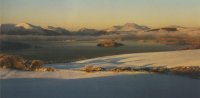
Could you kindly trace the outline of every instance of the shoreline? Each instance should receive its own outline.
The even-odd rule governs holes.
[[[93,77],[104,76],[108,75],[109,76],[116,74],[124,74],[124,72],[131,73],[141,73],[145,72],[146,73],[171,74],[183,76],[187,76],[199,79],[200,75],[200,51],[199,49],[197,50],[187,50],[177,51],[163,52],[141,53],[126,54],[101,57],[90,59],[79,61],[63,64],[45,64],[44,68],[47,67],[45,68],[51,67],[56,69],[58,71],[52,72],[40,72],[40,70],[32,71],[28,71],[12,70],[11,68],[10,73],[15,73],[10,76],[11,77],[23,76],[23,73],[29,73],[29,76],[36,78],[37,78],[37,74],[41,77],[50,77],[47,75],[52,75],[59,78],[60,74],[69,74],[74,75],[70,78],[77,77],[78,77],[82,74],[87,74],[86,78],[91,76],[90,75]],[[95,68],[99,69],[97,70],[90,69],[91,73],[84,72],[83,68],[87,65],[91,65],[93,69],[94,68]],[[3,70],[5,69],[1,69],[1,75],[2,74],[7,74],[2,71]],[[100,73],[100,75],[97,74]],[[30,74],[35,74],[33,75]]]
[[[63,64],[52,64],[51,67],[55,67],[58,71],[50,72],[30,71],[26,71],[11,69],[4,69],[0,68],[0,77],[2,98],[27,98],[27,96],[30,98],[88,98],[188,98],[190,97],[199,98],[200,79],[184,77],[182,76],[163,73],[159,74],[159,73],[150,72],[148,68],[156,68],[165,62],[165,67],[170,68],[179,68],[174,70],[182,71],[182,69],[190,71],[190,67],[193,69],[192,64],[196,65],[200,68],[200,53],[199,55],[200,50],[190,50],[188,51],[176,51],[170,52],[148,53],[128,54],[97,58],[69,63]],[[115,69],[123,72],[111,71],[105,71],[91,72],[79,71],[83,68],[89,64],[95,67],[110,68],[117,68]],[[130,71],[129,67],[133,67],[137,65],[141,68],[147,68],[145,69],[141,69],[138,71]],[[185,69],[184,64],[189,66]],[[43,67],[48,67],[47,65]],[[145,70],[141,72],[140,70]]]

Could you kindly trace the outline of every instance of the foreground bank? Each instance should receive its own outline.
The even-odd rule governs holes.
[[[148,53],[128,54],[96,58],[87,60],[64,64],[57,64],[45,65],[53,67],[58,70],[54,72],[43,72],[25,71],[10,69],[0,69],[1,83],[1,98],[28,98],[64,98],[62,97],[71,98],[134,98],[132,97],[141,98],[189,98],[191,97],[196,98],[200,97],[199,93],[200,89],[200,80],[198,79],[191,78],[179,76],[168,74],[159,74],[144,72],[130,72],[126,71],[124,72],[104,71],[88,73],[89,72],[79,71],[86,65],[90,65],[97,66],[105,68],[120,67],[155,67],[164,66],[168,68],[184,66],[200,66],[200,50],[188,50],[184,51],[162,52]]]

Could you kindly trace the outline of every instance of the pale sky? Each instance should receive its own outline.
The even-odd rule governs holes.
[[[177,25],[191,27],[200,27],[200,0],[0,0],[0,7],[1,23],[17,23],[26,22],[31,23],[36,25],[45,26],[49,25],[54,26],[58,26],[63,27],[67,29],[74,30],[79,29],[83,27],[91,28],[102,29],[116,25],[121,25],[127,23],[135,23],[145,25],[152,27],[160,27],[172,25]]]

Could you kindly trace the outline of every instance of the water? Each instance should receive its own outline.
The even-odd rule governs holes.
[[[1,80],[2,84],[2,98],[28,98],[43,98],[200,98],[200,81],[198,80],[182,77],[166,75],[152,74],[139,74],[137,75],[121,75],[105,77],[92,78],[78,79],[60,79],[38,78],[29,78],[11,79],[7,79]]]
[[[5,51],[4,53],[19,55],[23,56],[24,57],[27,59],[37,59],[42,60],[48,63],[62,63],[80,60],[92,58],[97,57],[113,55],[121,54],[134,53],[150,52],[165,51],[173,51],[183,46],[173,45],[166,45],[154,43],[135,42],[133,41],[122,41],[121,44],[122,42],[125,46],[120,47],[106,48],[98,47],[96,46],[97,42],[98,41],[74,41],[70,42],[66,41],[34,41],[30,42],[22,42],[25,43],[31,44],[32,48],[25,49],[19,50],[15,50]]]

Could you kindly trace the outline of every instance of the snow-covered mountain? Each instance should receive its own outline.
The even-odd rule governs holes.
[[[172,32],[184,30],[188,29],[188,28],[174,25],[170,26],[160,28],[156,28],[147,30],[147,32],[155,31],[158,32]]]
[[[97,32],[99,30],[86,28],[82,28],[77,31],[79,32]]]
[[[39,26],[38,26],[28,23],[21,23],[17,24],[1,24],[1,34],[16,35],[62,35],[69,34],[69,31],[62,28],[58,28],[50,26],[46,29],[47,28],[43,28]]]
[[[29,23],[18,23],[20,24],[16,24],[16,27],[25,29],[34,30],[39,30],[44,29],[39,26],[36,26]]]
[[[143,36],[152,36],[156,37],[155,36],[159,37],[163,36],[161,37],[170,37],[168,36],[175,37],[179,37],[180,39],[181,35],[183,37],[196,37],[196,38],[200,37],[200,28],[196,27],[189,27],[173,26],[165,26],[167,27],[158,28],[147,30],[143,32],[138,33]]]
[[[102,34],[98,31],[100,30],[86,28],[83,28],[79,29],[76,33],[76,34],[81,35],[100,35]]]
[[[127,24],[116,26],[114,26],[105,30],[107,32],[135,32],[142,31],[150,29],[149,27],[140,25],[133,23],[127,23]]]
[[[69,33],[71,32],[63,28],[59,27],[48,26],[46,29],[52,31],[59,33],[60,34]]]
[[[44,28],[40,26],[38,26],[28,23],[21,23],[17,24],[1,24],[0,28],[0,32],[1,34],[14,35],[92,35],[96,36],[101,35],[120,34],[131,34],[148,35],[154,36],[156,33],[157,35],[162,34],[172,33],[177,34],[184,34],[191,35],[195,36],[200,35],[200,28],[190,27],[184,27],[172,25],[173,26],[168,26],[160,28],[156,28],[152,29],[146,26],[140,25],[133,23],[128,23],[123,25],[113,26],[113,27],[102,30],[91,29],[87,28],[82,28],[75,32],[72,32],[63,28],[50,26]]]
[[[1,24],[1,28],[0,31],[1,33],[4,32],[14,31],[17,30],[16,25],[14,24]]]
[[[200,28],[194,27],[189,27],[175,26],[166,26],[168,27],[157,28],[146,30],[146,32],[184,32],[182,33],[186,32],[189,33],[196,32],[200,32]]]

